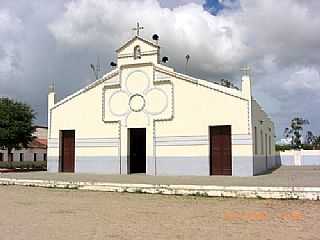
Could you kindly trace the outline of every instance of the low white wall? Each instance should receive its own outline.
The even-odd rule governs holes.
[[[280,153],[281,165],[290,166],[306,166],[311,165],[309,166],[316,165],[320,165],[320,150],[289,150],[281,152]]]
[[[13,156],[13,161],[20,161],[20,153],[23,153],[23,161],[34,161],[34,153],[36,153],[36,161],[41,161],[45,160],[44,158],[44,154],[48,153],[46,149],[38,148],[29,148],[27,149],[16,150],[14,149],[12,150]],[[1,152],[3,154],[3,158],[2,161],[8,161],[8,155],[7,150],[0,150],[0,154]],[[1,162],[1,158],[0,160]]]

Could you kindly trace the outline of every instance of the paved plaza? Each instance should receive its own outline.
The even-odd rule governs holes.
[[[207,177],[201,176],[147,176],[138,174],[128,175],[110,175],[88,174],[60,173],[37,172],[21,173],[6,173],[0,174],[0,178],[31,179],[66,181],[98,182],[119,183],[123,183],[132,184],[136,183],[141,184],[159,184],[182,185],[206,185],[229,186],[254,186],[277,187],[320,187],[320,166],[289,167],[285,166],[281,166],[281,167],[262,175],[250,177],[218,176],[209,176]]]

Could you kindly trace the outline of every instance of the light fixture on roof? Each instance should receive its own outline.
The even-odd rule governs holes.
[[[163,64],[164,63],[168,62],[169,58],[166,56],[165,55],[162,59]]]
[[[158,41],[159,40],[159,36],[156,34],[155,33],[152,37],[152,38],[154,41]]]
[[[157,44],[158,46],[159,36],[157,34],[153,34],[152,38],[156,45]]]
[[[112,61],[110,64],[111,67],[113,68],[117,66],[117,63],[116,63]]]

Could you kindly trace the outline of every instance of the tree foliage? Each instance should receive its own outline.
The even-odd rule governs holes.
[[[284,134],[286,138],[291,138],[291,144],[293,149],[300,149],[302,148],[301,135],[302,137],[303,126],[309,124],[309,121],[302,118],[297,117],[291,120],[291,122],[290,127],[285,129]]]
[[[13,148],[18,149],[22,147],[27,147],[30,142],[32,141],[33,137],[32,135],[35,130],[32,124],[35,114],[31,107],[27,104],[12,100],[8,98],[0,98],[0,148],[7,150],[10,154]]]
[[[318,136],[312,135],[314,134],[310,131],[308,131],[306,135],[306,142],[311,145],[314,150],[316,149],[320,149],[320,136]]]

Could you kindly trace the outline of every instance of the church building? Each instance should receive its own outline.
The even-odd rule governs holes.
[[[274,124],[252,96],[250,73],[243,71],[240,90],[234,87],[199,79],[177,72],[160,61],[160,47],[158,42],[140,37],[139,30],[136,35],[117,50],[117,61],[114,69],[86,87],[63,99],[56,101],[54,89],[49,89],[48,100],[48,150],[47,167],[49,172],[65,172],[111,174],[124,174],[143,173],[147,175],[195,175],[202,176],[217,175],[250,176],[262,173],[276,165]]]

